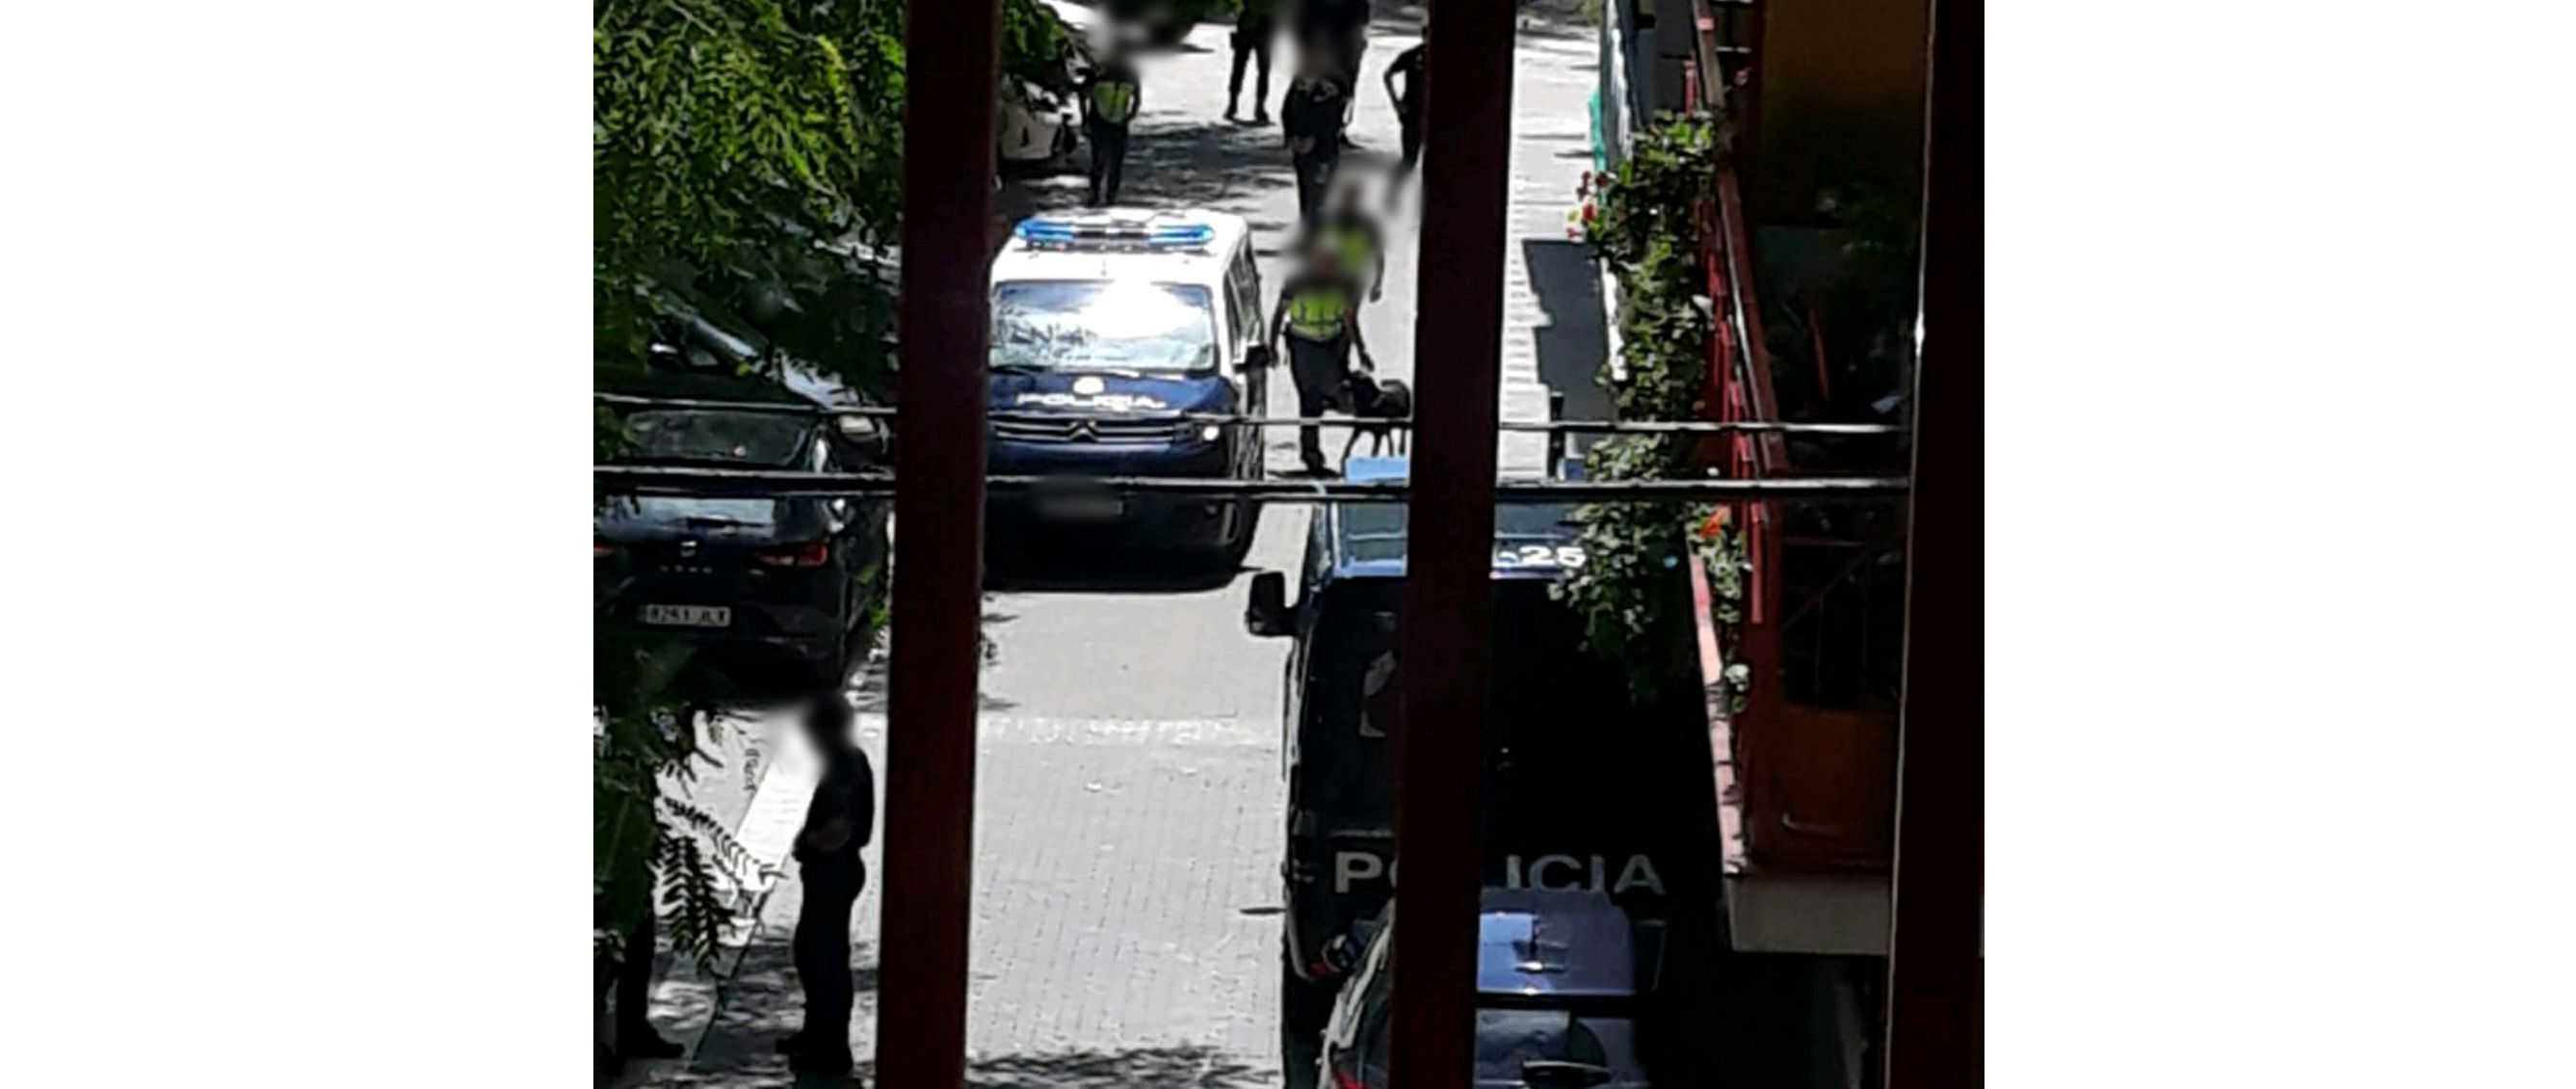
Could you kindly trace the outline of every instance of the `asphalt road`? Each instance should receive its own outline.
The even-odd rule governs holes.
[[[1280,505],[1267,509],[1243,571],[1179,576],[1119,557],[1069,557],[1043,570],[996,576],[985,621],[996,654],[983,679],[969,1039],[971,1083],[998,1086],[1262,1086],[1278,1084],[1276,1005],[1281,798],[1279,737],[1285,643],[1246,635],[1239,618],[1253,570],[1295,569],[1310,511]],[[1587,108],[1594,43],[1582,26],[1525,32],[1518,55],[1503,415],[1543,418],[1546,382],[1567,389],[1575,417],[1599,417],[1589,379],[1601,353],[1597,281],[1563,234],[1577,175],[1589,165]],[[1256,229],[1268,306],[1287,271],[1283,250],[1295,218],[1295,191],[1278,129],[1224,121],[1227,27],[1202,26],[1177,50],[1143,58],[1144,109],[1134,131],[1122,203],[1193,204],[1245,215]],[[792,875],[745,880],[747,939],[710,978],[676,965],[656,991],[656,1021],[693,1050],[688,1059],[638,1068],[622,1084],[760,1086],[794,1084],[770,1046],[799,1020],[786,943],[801,891]],[[811,777],[775,719],[751,718],[720,745],[728,766],[691,788],[759,857],[782,858]],[[1386,295],[1362,314],[1381,376],[1411,380],[1414,365],[1415,219],[1410,204],[1390,220]],[[1392,156],[1399,134],[1378,73],[1416,39],[1418,16],[1387,13],[1373,29],[1353,132],[1361,157]],[[860,1001],[852,1037],[862,1063],[873,1051],[879,888],[872,882],[859,910]],[[1079,170],[1009,185],[1003,204],[1012,213],[1079,203],[1084,183]],[[860,689],[862,740],[885,778],[880,688]],[[1540,439],[1506,438],[1505,472],[1540,470]],[[1282,428],[1267,444],[1273,473],[1296,468],[1294,432]],[[1292,62],[1284,42],[1273,64],[1273,114]]]

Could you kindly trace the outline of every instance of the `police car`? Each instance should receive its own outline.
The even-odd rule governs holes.
[[[995,493],[989,516],[991,539],[1006,546],[1042,540],[1055,546],[1089,533],[1211,553],[1233,563],[1248,550],[1259,515],[1255,500],[1120,493],[1081,479],[1118,476],[1259,479],[1263,470],[1259,428],[1189,418],[1192,414],[1259,415],[1266,411],[1269,360],[1258,302],[1262,294],[1249,227],[1240,216],[1199,210],[1108,209],[1078,214],[1045,214],[1023,221],[993,263],[988,462],[991,473],[1064,478],[1063,482],[1021,493]]]
[[[1506,504],[1496,510],[1492,689],[1484,750],[1483,878],[1494,887],[1597,892],[1642,918],[1665,918],[1677,903],[1714,903],[1714,884],[1694,835],[1712,811],[1704,722],[1693,691],[1650,706],[1632,701],[1623,669],[1582,645],[1583,620],[1550,592],[1551,585],[1588,562],[1563,504]],[[1294,599],[1282,572],[1256,574],[1245,619],[1252,634],[1294,639],[1287,666],[1283,743],[1287,800],[1282,1001],[1283,1050],[1292,1086],[1305,1083],[1333,993],[1352,968],[1351,930],[1389,902],[1399,873],[1394,851],[1394,738],[1403,715],[1396,621],[1405,566],[1405,505],[1346,502],[1319,506],[1312,521]],[[1408,470],[1403,458],[1353,458],[1345,469],[1352,481],[1401,480]]]
[[[1670,1024],[1652,1008],[1662,961],[1662,926],[1634,923],[1604,894],[1581,890],[1486,888],[1481,891],[1475,981],[1475,1085],[1527,1089],[1650,1089],[1649,1071],[1666,1050],[1652,1033]],[[1323,1037],[1317,1082],[1339,1089],[1387,1089],[1392,1043],[1394,908],[1393,904],[1357,930],[1364,940],[1350,983],[1337,998]]]

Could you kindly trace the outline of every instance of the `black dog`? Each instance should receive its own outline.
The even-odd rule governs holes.
[[[1345,467],[1358,441],[1365,435],[1371,441],[1371,456],[1379,456],[1391,441],[1396,454],[1407,453],[1409,428],[1392,427],[1388,421],[1409,421],[1413,410],[1413,399],[1408,384],[1395,380],[1377,381],[1371,372],[1354,369],[1346,378],[1343,396],[1356,421],[1342,455]]]

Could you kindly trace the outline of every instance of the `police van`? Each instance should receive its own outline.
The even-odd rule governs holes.
[[[1483,880],[1489,887],[1598,891],[1642,921],[1666,920],[1679,906],[1715,904],[1709,826],[1714,814],[1705,727],[1690,691],[1650,707],[1633,701],[1622,668],[1582,646],[1582,619],[1550,594],[1551,585],[1587,562],[1565,504],[1505,504],[1496,510],[1492,682],[1483,756]],[[1292,1074],[1312,1050],[1338,983],[1352,967],[1354,927],[1387,904],[1400,873],[1394,850],[1394,735],[1405,712],[1400,699],[1397,616],[1405,566],[1407,509],[1400,503],[1321,504],[1311,522],[1296,594],[1290,598],[1284,572],[1256,574],[1245,619],[1253,635],[1290,638],[1283,745],[1287,799],[1282,1004],[1283,1041]],[[1345,470],[1352,481],[1404,479],[1405,458],[1353,458]]]
[[[995,493],[989,513],[991,539],[1006,545],[1042,540],[1054,545],[1089,535],[1180,547],[1238,562],[1249,547],[1259,513],[1256,500],[1120,492],[1079,479],[1107,476],[1260,479],[1264,452],[1258,427],[1190,418],[1195,415],[1260,415],[1266,411],[1269,359],[1260,308],[1261,289],[1249,227],[1240,216],[1208,211],[1112,208],[1073,214],[1042,214],[1023,221],[993,263],[988,462],[991,473],[1066,478],[1023,493]]]

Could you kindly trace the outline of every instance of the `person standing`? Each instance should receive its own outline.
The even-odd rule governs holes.
[[[1359,285],[1366,284],[1368,302],[1377,301],[1382,295],[1384,268],[1384,249],[1382,232],[1376,220],[1364,207],[1359,184],[1344,184],[1320,221],[1319,230],[1322,244],[1330,248],[1338,266],[1353,283],[1355,295]]]
[[[851,962],[851,927],[854,905],[864,887],[865,869],[860,851],[872,838],[875,805],[873,772],[866,755],[851,742],[852,711],[837,693],[818,698],[804,717],[805,733],[824,765],[792,852],[800,865],[803,898],[793,937],[794,968],[804,995],[804,1026],[780,1044],[795,1070],[845,1074],[852,1066],[848,1035],[855,995]]]
[[[1312,237],[1305,247],[1305,268],[1284,284],[1270,324],[1274,343],[1283,336],[1288,341],[1291,376],[1297,391],[1300,417],[1311,421],[1342,402],[1350,352],[1357,347],[1365,367],[1367,354],[1357,318],[1356,291],[1332,247]],[[1309,474],[1320,477],[1330,472],[1321,448],[1319,425],[1310,422],[1299,425],[1300,460]]]
[[[1424,94],[1427,57],[1427,29],[1424,41],[1398,54],[1390,64],[1383,77],[1385,86],[1399,119],[1402,155],[1389,184],[1390,196],[1416,168],[1423,139],[1423,112],[1426,100]],[[1400,75],[1404,80],[1400,91],[1396,83]]]
[[[1115,203],[1123,176],[1123,165],[1128,143],[1129,125],[1141,106],[1141,84],[1131,65],[1122,57],[1113,53],[1086,76],[1081,90],[1086,134],[1092,145],[1089,202],[1093,207]]]
[[[1322,207],[1340,157],[1345,98],[1339,86],[1329,75],[1329,58],[1324,50],[1309,45],[1299,50],[1297,75],[1284,99],[1281,114],[1284,138],[1290,149],[1296,174],[1301,221],[1310,225]]]
[[[1232,57],[1229,85],[1229,103],[1224,115],[1228,121],[1239,121],[1239,98],[1248,61],[1257,61],[1254,125],[1267,125],[1270,120],[1267,104],[1267,90],[1271,72],[1272,44],[1276,30],[1276,0],[1243,0],[1231,37]]]

